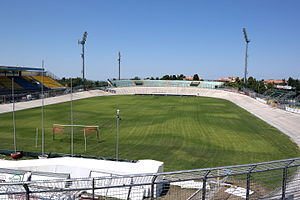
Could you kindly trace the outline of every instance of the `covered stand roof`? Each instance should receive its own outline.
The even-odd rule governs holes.
[[[5,72],[5,70],[14,71],[32,71],[41,72],[45,70],[42,68],[25,67],[20,66],[0,66],[0,70],[4,70]]]

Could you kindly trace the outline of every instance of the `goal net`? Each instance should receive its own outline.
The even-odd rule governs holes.
[[[99,141],[99,126],[81,125],[67,125],[57,124],[53,124],[52,131],[52,137],[54,141],[55,139],[55,135],[60,134],[67,134],[71,135],[73,132],[73,134],[77,134],[79,133],[83,135],[85,144],[85,152],[87,149],[87,135],[93,134],[96,133],[97,141]]]

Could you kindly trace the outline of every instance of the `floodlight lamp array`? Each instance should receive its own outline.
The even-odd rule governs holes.
[[[79,40],[78,39],[78,44],[84,45],[86,41],[88,33],[85,31],[83,35],[83,37],[81,41]]]
[[[248,43],[250,42],[250,41],[247,36],[246,28],[243,28],[244,37],[247,44]]]

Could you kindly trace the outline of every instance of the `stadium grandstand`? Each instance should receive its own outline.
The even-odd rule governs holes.
[[[39,93],[39,92],[43,86],[45,91],[58,90],[63,90],[66,88],[56,81],[56,77],[49,72],[44,71],[44,69],[40,68],[27,67],[11,66],[0,66],[0,102],[5,102],[10,100],[12,89],[12,85],[14,85],[14,92],[17,98],[29,98],[28,94],[32,99],[32,94]],[[11,84],[13,80],[14,84]]]
[[[202,88],[215,89],[220,87],[225,83],[221,82],[203,81],[196,81],[178,80],[108,80],[108,82],[112,85],[110,86],[119,87],[133,87],[137,86],[146,87],[195,87]]]
[[[275,89],[269,89],[263,94],[268,100],[272,100],[277,102],[279,103],[283,103],[291,101],[295,99],[297,95],[295,92],[291,91]]]

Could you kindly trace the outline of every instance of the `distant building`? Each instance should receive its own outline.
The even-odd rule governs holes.
[[[184,80],[193,81],[193,76],[189,76],[191,77],[186,77],[182,79]],[[203,81],[204,80],[200,77],[199,76],[199,81]]]
[[[273,87],[280,89],[290,90],[295,89],[291,86],[285,85],[276,85]]]
[[[274,84],[274,88],[289,90],[293,89],[293,87],[287,85],[287,82],[283,80],[278,80],[268,79],[270,80],[265,80],[264,83],[266,86],[268,83],[272,83]]]
[[[185,80],[189,80],[189,81],[193,80],[193,77],[191,75],[190,77],[186,77],[182,79]]]
[[[283,80],[279,80],[269,79],[270,80],[265,80],[264,82],[265,84],[272,83],[275,85],[285,85],[286,83],[287,82]]]
[[[228,82],[226,83],[231,82],[235,82],[236,81],[236,77],[230,77],[226,78],[221,78],[213,81],[222,82]]]

